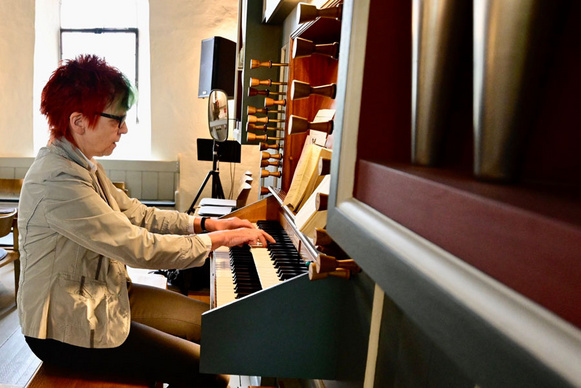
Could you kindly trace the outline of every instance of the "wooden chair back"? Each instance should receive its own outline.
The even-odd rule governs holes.
[[[20,195],[21,190],[23,181],[23,179],[0,179],[0,199],[18,199]]]
[[[0,237],[3,237],[7,235],[12,232],[13,227],[17,210],[15,209],[0,209]]]

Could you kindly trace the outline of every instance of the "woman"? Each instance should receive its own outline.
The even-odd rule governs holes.
[[[220,246],[274,242],[273,238],[247,221],[234,218],[220,220],[202,219],[182,213],[148,208],[114,187],[95,157],[110,155],[127,129],[124,116],[133,103],[134,95],[126,77],[96,56],[81,56],[62,65],[54,72],[42,92],[41,111],[47,117],[51,134],[49,145],[41,150],[24,179],[19,206],[19,224],[21,243],[21,273],[18,307],[22,330],[31,349],[43,361],[65,367],[148,378],[178,386],[222,387],[227,385],[227,376],[202,375],[198,370],[201,314],[208,309],[208,305],[170,291],[132,284],[128,281],[125,265],[140,268],[189,268],[203,265],[210,251]]]

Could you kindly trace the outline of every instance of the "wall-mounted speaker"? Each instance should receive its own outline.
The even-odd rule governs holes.
[[[202,40],[201,51],[201,59],[198,98],[207,98],[213,89],[220,89],[225,91],[229,98],[234,98],[234,93],[236,62],[236,43],[227,39],[220,37],[214,37]]]

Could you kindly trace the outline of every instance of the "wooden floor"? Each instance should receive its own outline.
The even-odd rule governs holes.
[[[34,356],[26,344],[23,335],[21,334],[14,297],[14,268],[12,264],[0,268],[0,387],[25,387],[32,376],[40,364],[40,360]]]

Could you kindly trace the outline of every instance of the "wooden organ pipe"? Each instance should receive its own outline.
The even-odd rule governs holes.
[[[316,228],[315,231],[315,237],[314,241],[315,245],[319,245],[324,246],[336,243],[334,241],[325,229],[320,228]]]
[[[281,82],[273,81],[270,79],[262,80],[255,78],[250,77],[250,86],[257,86],[262,85],[266,86],[279,85],[287,85],[287,82]]]
[[[338,259],[349,259],[348,254],[328,235],[325,229],[317,228],[315,230],[315,236],[314,243],[318,251],[327,255],[332,256]]]
[[[265,108],[271,106],[275,105],[282,106],[286,106],[286,99],[277,100],[271,99],[273,98],[266,97],[265,100]]]
[[[312,86],[305,82],[294,80],[291,87],[291,99],[295,100],[308,97],[311,95],[318,95],[334,99],[336,95],[336,84],[332,83],[332,84],[317,86]]]
[[[282,154],[278,153],[277,154],[273,154],[269,152],[265,151],[262,151],[261,155],[261,159],[275,159],[279,160],[282,159]]]
[[[307,22],[312,21],[318,18],[328,18],[332,19],[341,20],[342,14],[342,3],[334,7],[324,8],[319,9],[314,5],[307,4],[303,3],[299,3],[298,10],[298,22],[299,24]]]
[[[270,127],[265,124],[255,124],[248,122],[246,127],[247,131],[247,132],[266,131],[271,130],[275,130],[284,131],[284,129],[279,127]]]
[[[303,133],[309,130],[315,130],[328,133],[332,133],[334,124],[333,120],[317,122],[310,122],[305,118],[299,116],[291,115],[289,119],[289,134]]]
[[[339,43],[335,42],[326,44],[316,44],[310,40],[297,37],[294,42],[293,51],[293,58],[297,58],[306,57],[316,54],[330,57],[334,59],[338,59],[339,47]]]
[[[329,195],[324,193],[318,193],[316,194],[315,203],[315,207],[317,211],[324,211],[328,209],[328,201]]]
[[[251,123],[262,123],[267,124],[273,122],[273,123],[278,122],[283,122],[286,120],[282,119],[274,119],[267,117],[259,117],[252,115],[248,115],[248,122]]]
[[[269,144],[261,142],[260,145],[260,149],[261,151],[269,149],[273,149],[278,150],[280,149],[280,145],[278,144]]]
[[[248,106],[247,108],[247,112],[249,115],[258,113],[267,115],[271,113],[284,113],[284,110],[275,110],[267,108],[257,108],[253,106]]]
[[[284,67],[289,65],[286,63],[273,63],[271,60],[267,61],[263,61],[252,59],[251,60],[250,68],[253,69],[261,67],[266,67],[270,68],[275,67]]]
[[[331,159],[322,157],[319,159],[318,166],[318,174],[322,176],[323,175],[329,175],[331,172]]]
[[[269,171],[265,169],[262,169],[261,172],[261,178],[269,177],[270,176],[277,177],[281,177],[282,174],[281,171]]]
[[[285,92],[276,92],[268,90],[269,89],[261,90],[250,87],[248,91],[248,96],[250,97],[258,95],[270,96],[271,95],[284,95],[287,93]]]
[[[359,272],[360,269],[353,259],[338,260],[338,259],[332,256],[327,255],[319,253],[317,256],[316,261],[317,265],[316,269],[318,273],[330,272],[340,268],[352,271]]]
[[[262,167],[266,167],[271,166],[279,167],[281,166],[281,162],[280,160],[276,160],[270,161],[267,159],[262,159],[260,163],[261,168]]]
[[[334,244],[333,245],[327,246],[321,246],[317,245],[316,250],[321,253],[324,254],[338,258],[347,259],[349,259],[349,257],[338,245]]]
[[[247,134],[247,140],[249,141],[253,141],[260,140],[258,141],[278,140],[282,140],[285,138],[281,137],[275,137],[264,135],[257,135],[253,133],[249,132]]]
[[[309,279],[313,281],[313,280],[317,280],[326,278],[329,276],[339,277],[345,279],[349,279],[351,275],[351,271],[341,268],[337,268],[339,269],[329,272],[323,272],[321,273],[317,272],[317,263],[312,261],[309,265]]]

